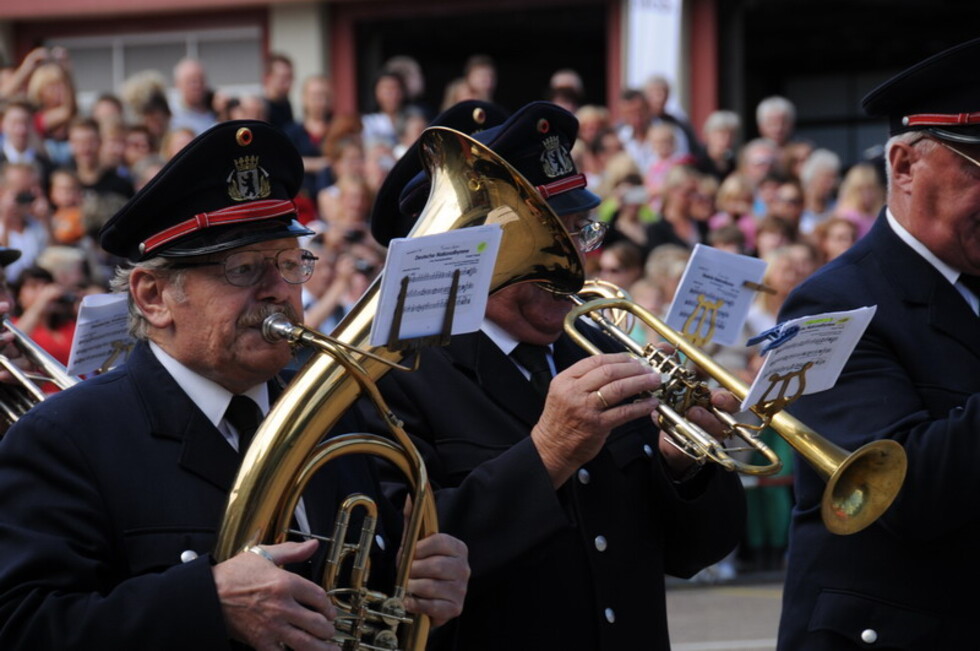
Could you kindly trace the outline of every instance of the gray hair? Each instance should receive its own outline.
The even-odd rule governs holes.
[[[801,183],[805,186],[810,185],[820,170],[829,169],[839,174],[841,167],[841,162],[839,156],[835,153],[827,149],[820,148],[815,150],[808,156],[801,169],[800,174]]]
[[[142,262],[134,263],[130,266],[121,266],[117,268],[114,276],[110,282],[110,289],[115,293],[123,293],[127,294],[128,318],[128,328],[129,334],[138,340],[149,340],[149,323],[135,302],[130,291],[130,279],[133,272],[138,268],[159,274],[166,274],[178,301],[186,300],[183,283],[185,275],[183,269],[176,269],[171,266],[171,261],[163,257],[156,257]]]
[[[789,100],[781,96],[771,96],[762,100],[758,105],[756,111],[756,117],[757,123],[761,123],[766,115],[772,113],[782,113],[786,114],[791,122],[795,122],[796,112],[794,104]]]
[[[927,153],[939,145],[931,138],[925,138],[921,132],[915,131],[909,131],[890,137],[885,144],[885,164],[887,191],[890,192],[892,175],[892,168],[890,160],[890,152],[895,145],[900,143],[910,145],[915,142],[923,153]]]
[[[741,121],[737,113],[727,110],[718,110],[711,113],[706,120],[703,127],[705,133],[717,130],[730,130],[737,131],[741,125]]]

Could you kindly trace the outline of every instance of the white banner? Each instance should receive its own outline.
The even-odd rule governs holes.
[[[683,81],[681,63],[681,47],[683,0],[625,0],[625,85],[631,88],[641,88],[651,75],[658,74],[667,78],[672,88],[671,97],[672,103],[682,96],[679,87]]]

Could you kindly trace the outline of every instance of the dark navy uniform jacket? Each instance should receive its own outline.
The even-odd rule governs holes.
[[[850,451],[874,439],[891,438],[901,443],[908,453],[908,475],[897,500],[879,521],[859,533],[843,537],[826,532],[818,513],[824,484],[806,463],[797,462],[795,507],[778,648],[787,651],[862,649],[977,649],[975,596],[968,596],[980,580],[977,552],[980,535],[980,397],[980,320],[953,286],[893,232],[882,213],[870,232],[840,258],[830,262],[789,296],[779,320],[876,304],[876,313],[833,389],[803,397],[788,410],[816,431]]]
[[[454,337],[446,348],[424,349],[418,372],[390,372],[378,382],[383,394],[422,452],[436,491],[440,528],[468,544],[472,575],[462,616],[436,632],[429,649],[491,650],[514,649],[611,650],[668,648],[663,574],[688,577],[733,549],[743,530],[744,500],[738,476],[708,466],[686,484],[674,484],[667,476],[658,455],[658,432],[649,419],[638,420],[614,431],[602,451],[556,492],[529,435],[543,408],[543,401],[516,367],[487,336],[480,332]],[[565,335],[555,344],[555,364],[561,370],[586,354]]]
[[[240,457],[162,367],[145,344],[140,344],[123,367],[50,397],[23,417],[0,443],[0,649],[230,649],[211,570],[218,530]],[[369,462],[353,456],[316,477],[304,497],[312,530],[330,536],[335,505],[349,492],[376,492]]]

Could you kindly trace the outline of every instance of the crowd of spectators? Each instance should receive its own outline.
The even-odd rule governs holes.
[[[184,58],[171,72],[176,99],[168,99],[168,80],[155,70],[134,74],[118,92],[101,94],[86,113],[79,109],[68,51],[41,47],[30,52],[19,65],[0,69],[0,245],[22,250],[21,259],[3,270],[16,298],[15,317],[64,362],[67,358],[79,296],[105,290],[115,261],[97,247],[95,236],[102,224],[190,139],[218,121],[241,118],[266,120],[284,129],[302,155],[307,174],[298,203],[300,219],[318,233],[308,245],[319,257],[315,278],[304,288],[306,316],[310,325],[328,331],[356,301],[383,266],[384,250],[373,241],[367,221],[376,193],[389,170],[439,110],[466,98],[493,101],[498,79],[493,59],[484,55],[470,57],[446,88],[441,106],[426,105],[424,72],[411,56],[392,57],[375,78],[372,104],[353,116],[335,112],[331,78],[318,73],[300,81],[300,106],[289,103],[295,81],[292,60],[278,53],[267,57],[259,95],[234,96],[212,89],[202,62]],[[767,260],[776,294],[761,293],[751,323],[769,326],[784,295],[821,265],[848,248],[869,229],[885,199],[880,170],[868,161],[845,168],[837,154],[795,135],[795,105],[781,96],[760,101],[751,120],[725,109],[713,112],[699,129],[669,109],[670,83],[660,75],[621,93],[614,106],[586,103],[582,78],[572,69],[555,70],[545,97],[575,113],[582,126],[572,154],[593,191],[603,198],[595,216],[610,225],[605,247],[587,258],[589,274],[620,284],[657,315],[665,314],[689,253],[698,242]],[[759,363],[751,350],[724,358],[749,382]],[[775,548],[757,558],[781,558],[785,536],[775,536]]]

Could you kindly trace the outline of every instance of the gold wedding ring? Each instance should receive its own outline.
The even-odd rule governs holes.
[[[602,409],[608,409],[609,405],[608,403],[601,393],[600,389],[595,389],[595,393],[602,405]]]

